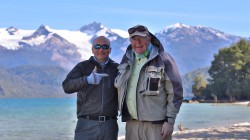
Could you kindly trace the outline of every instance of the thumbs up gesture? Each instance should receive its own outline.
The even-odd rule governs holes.
[[[97,69],[95,66],[95,68],[89,76],[87,76],[87,82],[90,84],[98,85],[102,79],[103,77],[107,77],[109,75],[105,73],[97,73]]]

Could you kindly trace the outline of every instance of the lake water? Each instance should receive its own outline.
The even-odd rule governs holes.
[[[0,139],[7,140],[69,140],[73,139],[75,126],[77,121],[76,116],[76,98],[49,98],[43,99],[0,99]],[[250,107],[238,105],[224,104],[188,104],[184,103],[181,108],[176,121],[175,131],[177,131],[177,125],[181,123],[185,128],[194,129],[210,127],[217,126],[225,126],[231,124],[243,122],[250,122]],[[118,119],[119,125],[119,136],[124,135],[125,123],[121,123]]]

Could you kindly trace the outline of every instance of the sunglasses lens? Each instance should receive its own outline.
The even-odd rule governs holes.
[[[109,49],[109,45],[104,45],[106,44],[103,45],[98,44],[94,45],[95,50],[96,49],[100,49],[101,48],[105,50]]]
[[[143,32],[147,30],[142,26],[139,26],[137,29],[137,31]]]
[[[131,28],[128,30],[129,34],[131,34],[135,32],[135,28]]]
[[[109,49],[109,46],[107,45],[102,45],[102,49],[106,49],[105,50]]]
[[[136,31],[142,32],[147,31],[145,27],[141,26],[135,28],[131,28],[128,30],[129,34],[131,34],[135,32]]]
[[[100,49],[101,47],[101,45],[97,44],[95,45],[94,46],[95,49]]]

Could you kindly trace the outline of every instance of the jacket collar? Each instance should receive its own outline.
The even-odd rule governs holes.
[[[94,56],[91,56],[89,59],[90,61],[96,64],[98,64],[103,67],[104,66],[108,65],[112,63],[114,63],[114,61],[112,59],[108,58],[104,63],[104,65],[98,62]]]

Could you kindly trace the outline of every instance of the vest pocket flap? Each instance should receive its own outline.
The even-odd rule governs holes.
[[[146,72],[150,78],[161,78],[163,70],[163,69],[164,68],[160,67],[149,66],[146,70]]]
[[[161,67],[149,66],[146,71],[149,72],[157,72],[158,73],[162,71],[164,69]]]

